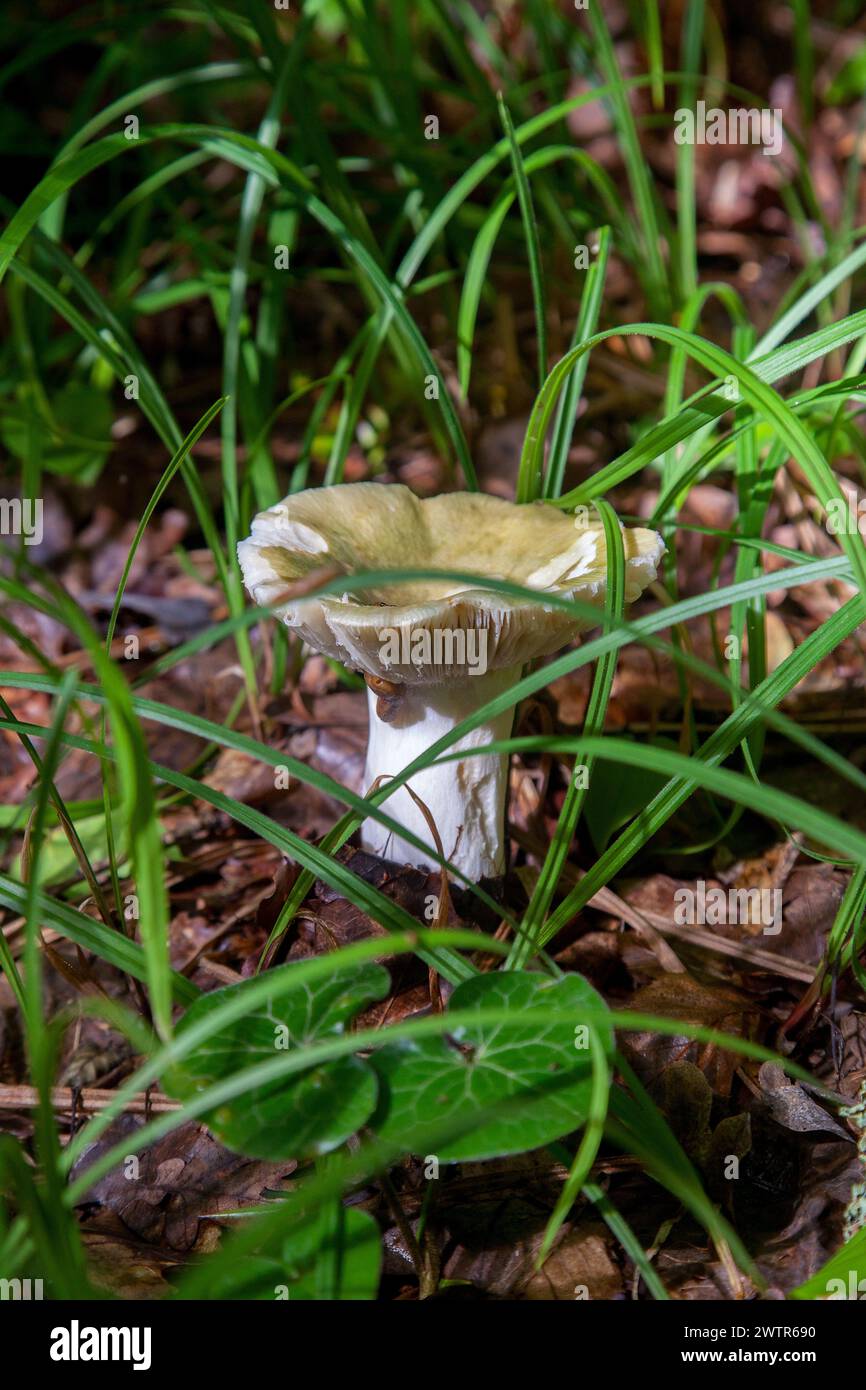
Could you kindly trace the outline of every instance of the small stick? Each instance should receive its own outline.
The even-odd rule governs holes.
[[[108,1107],[116,1097],[116,1091],[102,1088],[83,1088],[79,1090],[67,1087],[54,1087],[51,1093],[52,1104],[61,1112],[71,1112],[76,1096],[78,1110],[83,1113],[95,1113]],[[27,1085],[0,1085],[0,1110],[10,1110],[34,1108],[40,1103],[37,1088]],[[152,1113],[166,1113],[180,1109],[182,1105],[159,1092],[149,1094],[149,1108]],[[125,1113],[144,1114],[148,1106],[148,1096],[143,1092],[132,1095],[123,1108]]]
[[[379,1175],[379,1180],[402,1240],[412,1261],[419,1284],[419,1299],[423,1300],[435,1294],[439,1280],[439,1266],[438,1251],[425,1240],[425,1252],[428,1258],[422,1252],[414,1231],[407,1217],[397,1192],[388,1173],[384,1172]]]

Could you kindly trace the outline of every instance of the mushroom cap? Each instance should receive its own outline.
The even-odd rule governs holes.
[[[361,482],[311,489],[292,495],[254,518],[250,537],[237,545],[245,586],[259,606],[279,605],[287,589],[328,566],[348,574],[397,569],[455,570],[480,575],[482,582],[472,586],[449,579],[409,580],[344,594],[289,599],[279,617],[315,650],[375,677],[414,685],[436,684],[473,671],[472,650],[484,649],[485,670],[513,667],[557,650],[591,624],[545,602],[545,594],[603,606],[607,576],[605,539],[602,524],[575,517],[543,502],[520,506],[487,494],[456,492],[421,500],[404,485]],[[653,579],[665,547],[660,536],[646,528],[623,528],[626,602],[634,601]],[[516,599],[482,587],[484,578],[503,580],[537,591],[537,598]],[[391,633],[399,634],[397,644],[385,640]]]

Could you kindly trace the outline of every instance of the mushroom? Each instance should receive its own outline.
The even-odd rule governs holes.
[[[603,605],[606,582],[605,540],[602,525],[545,504],[516,505],[487,494],[452,493],[421,500],[405,486],[362,482],[311,489],[291,496],[254,518],[250,537],[237,546],[245,584],[258,605],[279,607],[281,619],[313,649],[364,673],[368,687],[369,721],[365,790],[400,771],[480,707],[518,682],[524,663],[556,651],[591,624],[545,602],[545,594]],[[388,810],[393,820],[429,844],[431,830],[421,802],[435,823],[445,856],[472,882],[501,875],[505,867],[504,813],[507,784],[507,757],[496,754],[446,762],[416,774],[389,799]],[[456,583],[448,577],[401,581],[341,595],[305,596],[303,581],[324,568],[337,575],[397,569],[453,570],[482,576],[477,584]],[[626,601],[633,601],[654,578],[664,547],[660,536],[647,529],[623,529]],[[362,845],[384,857],[439,868],[438,864],[376,822],[368,819],[362,827]],[[507,709],[460,739],[453,747],[467,751],[510,735],[514,711]],[[506,580],[537,592],[537,598],[516,599],[484,588],[483,578]],[[296,594],[284,607],[287,586]]]

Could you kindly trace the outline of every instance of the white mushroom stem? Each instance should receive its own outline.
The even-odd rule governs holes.
[[[409,783],[416,796],[425,804],[437,828],[445,857],[473,882],[503,874],[505,867],[504,823],[508,773],[508,757],[496,754],[451,761],[414,774]],[[384,721],[377,713],[377,695],[368,689],[369,728],[364,791],[368,791],[377,778],[395,776],[442,737],[495,696],[512,687],[520,677],[520,666],[488,672],[480,676],[462,675],[442,685],[404,685],[391,722]],[[437,869],[436,861],[370,818],[362,825],[362,845],[384,858]],[[425,843],[436,846],[424,815],[403,786],[385,800],[382,810]],[[512,707],[474,729],[452,746],[452,751],[471,749],[510,736],[514,712]]]

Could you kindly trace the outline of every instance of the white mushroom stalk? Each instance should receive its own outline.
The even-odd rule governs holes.
[[[342,595],[293,599],[279,611],[282,620],[312,648],[365,674],[370,718],[364,791],[396,775],[485,704],[517,683],[524,663],[556,651],[591,624],[545,602],[546,595],[602,606],[607,572],[603,526],[541,503],[521,507],[485,494],[453,493],[421,501],[405,486],[357,483],[310,490],[291,496],[254,519],[250,537],[237,546],[245,583],[258,605],[278,604],[288,588],[325,566],[350,575],[368,571],[422,569],[444,572],[441,580],[399,582]],[[416,774],[390,796],[384,806],[391,819],[433,848],[433,837],[421,802],[435,825],[445,857],[471,881],[495,877],[505,871],[505,810],[508,770],[506,757],[489,753],[438,764]],[[654,578],[664,547],[657,533],[639,528],[623,530],[627,602],[633,601]],[[438,869],[436,861],[370,818],[362,826],[362,845],[383,857]],[[470,750],[510,735],[514,710],[508,709],[455,742],[454,750]],[[505,580],[537,592],[537,598],[512,599],[482,586],[485,579]],[[478,574],[478,585],[454,583],[444,571]]]

